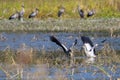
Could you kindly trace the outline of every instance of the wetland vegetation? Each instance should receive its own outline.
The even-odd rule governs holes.
[[[120,0],[64,0],[33,0],[19,0],[0,0],[1,5],[0,6],[0,62],[0,80],[11,79],[11,80],[15,79],[20,80],[28,80],[32,79],[39,80],[95,80],[119,80],[120,78],[120,42]],[[99,43],[104,39],[107,39],[107,42],[101,45],[97,50],[97,57],[94,59],[85,57],[80,38],[81,35],[89,36],[94,42]],[[79,41],[77,45],[74,50],[74,58],[72,59],[66,57],[62,50],[57,46],[50,42],[49,37],[50,35],[54,35],[58,37],[64,44],[71,45],[71,41],[76,37]],[[9,16],[15,12],[21,9],[21,4],[25,4],[25,10],[24,21],[22,22],[18,20],[8,20]],[[90,9],[95,9],[95,15],[89,18],[81,19],[77,11],[77,4],[85,11],[85,15]],[[40,11],[35,19],[27,19],[30,12],[36,8],[38,8]],[[57,12],[61,6],[65,6],[65,12],[60,19],[57,16]]]

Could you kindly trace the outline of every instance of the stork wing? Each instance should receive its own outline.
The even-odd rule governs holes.
[[[93,47],[93,43],[90,39],[90,38],[85,36],[81,36],[81,39],[83,43],[88,43],[92,46],[90,47]]]
[[[58,40],[55,36],[50,36],[50,40],[53,42],[54,42],[58,45],[63,48],[64,52],[68,51],[67,47],[64,45],[59,41]]]
[[[60,17],[61,16],[63,12],[59,11],[58,12],[58,17]]]

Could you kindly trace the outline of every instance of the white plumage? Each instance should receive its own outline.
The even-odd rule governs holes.
[[[94,12],[96,11],[92,10],[88,12],[87,17],[90,17],[94,15],[96,13]]]
[[[95,47],[92,47],[89,43],[85,43],[83,46],[84,49],[87,56],[88,57],[95,57],[97,56],[93,53],[95,53],[94,48]]]
[[[93,44],[89,37],[83,36],[81,36],[81,39],[83,43],[83,47],[85,51],[86,56],[89,57],[96,57],[95,52],[95,48],[98,44],[93,45]]]
[[[36,8],[36,10],[29,15],[29,18],[34,18],[36,15],[37,17],[37,15],[39,11],[40,10]]]
[[[18,18],[19,16],[19,12],[17,12],[13,14],[9,17],[9,20]]]

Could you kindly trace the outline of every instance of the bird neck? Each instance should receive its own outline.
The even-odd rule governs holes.
[[[65,52],[68,56],[72,56],[73,54],[72,55],[72,50],[70,49]]]
[[[22,12],[25,12],[25,10],[23,6],[22,8]]]
[[[38,13],[38,10],[34,11],[37,13]]]
[[[93,49],[99,45],[97,44],[96,44],[91,48]]]

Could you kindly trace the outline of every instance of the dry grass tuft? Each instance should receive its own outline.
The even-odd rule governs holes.
[[[118,52],[116,51],[115,51],[113,47],[109,44],[106,43],[105,45],[104,43],[104,47],[99,53],[98,59],[100,63],[101,61],[103,65],[104,63],[107,64],[107,63],[110,64],[116,63],[120,63],[120,55],[116,53]],[[101,60],[101,56],[102,58],[105,60]]]
[[[23,44],[19,46],[21,47],[17,50],[16,55],[16,59],[17,63],[22,64],[28,64],[33,62],[34,53],[33,52],[33,48],[31,48],[27,46],[23,43]]]

